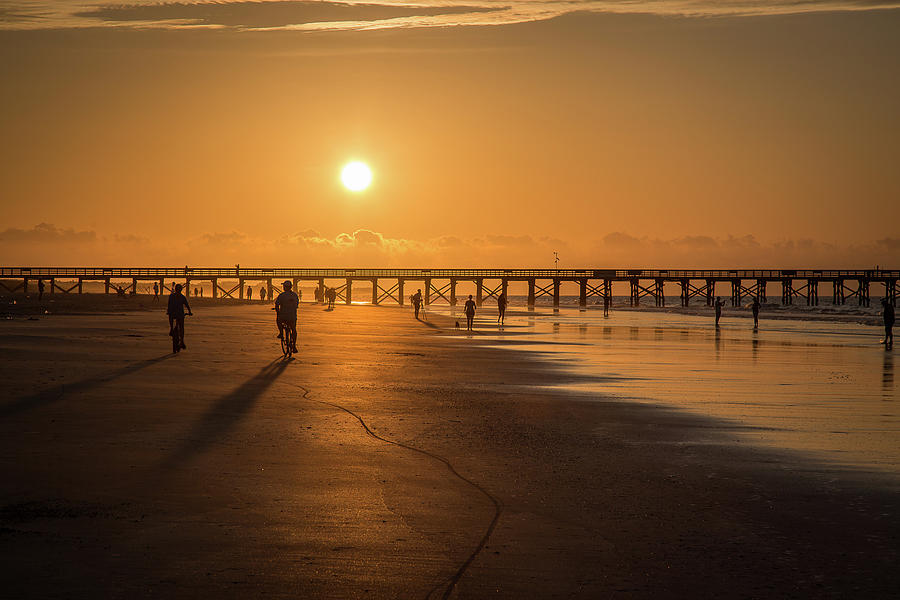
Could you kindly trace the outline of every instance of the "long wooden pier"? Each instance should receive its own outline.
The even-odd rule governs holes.
[[[731,304],[735,306],[752,297],[767,302],[767,285],[774,283],[781,287],[781,304],[819,305],[819,286],[830,285],[833,304],[841,305],[854,300],[861,306],[869,306],[872,286],[896,306],[900,270],[811,270],[745,269],[729,270],[591,269],[302,269],[286,268],[200,268],[187,266],[182,268],[86,267],[0,267],[0,293],[28,292],[31,286],[45,281],[49,283],[48,293],[82,293],[85,281],[104,282],[106,294],[112,288],[129,293],[137,293],[138,282],[157,281],[161,292],[180,282],[189,290],[192,282],[205,281],[211,284],[214,297],[243,298],[246,284],[251,283],[266,285],[270,298],[275,285],[287,279],[293,282],[313,281],[321,291],[331,282],[339,300],[351,304],[354,281],[372,284],[371,304],[393,303],[404,305],[409,283],[420,283],[426,304],[445,302],[450,305],[457,305],[457,286],[461,281],[475,284],[477,305],[506,292],[510,282],[525,282],[528,288],[527,303],[531,307],[539,297],[550,297],[554,306],[559,306],[561,284],[577,283],[580,306],[586,306],[590,300],[612,299],[612,283],[623,282],[629,284],[631,305],[636,306],[646,297],[659,306],[666,306],[665,286],[678,287],[681,306],[688,306],[695,297],[710,305],[715,301],[717,284],[729,284]]]

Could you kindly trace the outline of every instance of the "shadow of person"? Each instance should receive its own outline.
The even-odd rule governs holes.
[[[130,364],[113,371],[71,383],[63,383],[33,395],[22,398],[0,406],[0,418],[6,418],[21,412],[34,409],[54,403],[62,399],[65,394],[84,392],[99,386],[113,381],[136,372],[174,356],[173,354],[168,353],[158,357]]]
[[[219,441],[242,420],[247,416],[257,400],[280,375],[290,363],[279,357],[266,365],[255,375],[228,394],[220,398],[200,417],[187,434],[183,443],[177,448],[162,463],[163,468],[172,468],[187,460],[193,455],[201,453],[211,445]]]
[[[894,390],[893,355],[889,352],[885,352],[884,356],[883,371],[882,386],[883,396],[885,400],[894,401]]]

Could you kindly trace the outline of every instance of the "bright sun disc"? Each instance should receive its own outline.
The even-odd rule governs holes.
[[[367,165],[361,162],[356,161],[348,164],[342,169],[341,178],[345,187],[352,191],[360,191],[366,189],[370,184],[372,179],[372,175],[371,171]]]

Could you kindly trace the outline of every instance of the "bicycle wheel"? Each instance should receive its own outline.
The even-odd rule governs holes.
[[[289,338],[290,332],[285,326],[280,329],[281,337],[281,347],[284,357],[290,357],[291,346]]]
[[[170,335],[172,338],[172,343],[173,353],[177,353],[180,351],[180,347],[178,331],[177,323],[173,323],[173,325],[170,329]]]

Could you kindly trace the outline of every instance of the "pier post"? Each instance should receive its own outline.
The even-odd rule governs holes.
[[[608,303],[611,307],[612,295],[611,282],[609,279],[605,279],[603,284],[604,288],[604,307],[607,303],[607,297],[608,299]]]
[[[656,279],[655,286],[655,298],[657,307],[665,307],[664,282],[662,279]]]
[[[560,285],[561,281],[557,278],[554,278],[553,283],[553,306],[558,308],[560,304]]]
[[[405,291],[404,292],[405,286],[405,280],[402,278],[398,278],[398,296],[399,304],[401,307],[405,305],[404,297]]]
[[[715,281],[707,278],[706,283],[706,304],[708,307],[713,305],[713,299],[715,295]]]
[[[681,288],[681,306],[686,308],[689,304],[689,284],[687,279],[683,279],[678,282]]]
[[[424,303],[426,306],[430,306],[431,291],[432,285],[431,278],[425,278],[424,284],[425,288],[425,292]]]
[[[189,298],[190,298],[192,294],[191,285],[191,280],[189,277],[185,277],[185,296]]]
[[[450,302],[451,306],[457,306],[457,301],[456,294],[457,280],[454,278],[450,278]]]
[[[741,284],[741,280],[733,279],[731,282],[732,289],[731,298],[731,303],[733,307],[740,306],[742,302]]]
[[[759,301],[764,303],[767,299],[766,284],[767,284],[766,280],[762,279],[757,281],[757,292],[756,296]]]
[[[319,296],[320,300],[324,305],[325,301],[325,287],[324,278],[319,278],[318,282],[319,290]],[[271,298],[271,291],[270,296]]]
[[[49,293],[52,294],[54,293],[55,289],[55,278],[51,277],[50,280],[50,289]]]
[[[507,305],[508,303],[508,293],[507,295],[508,287],[508,282],[507,278],[502,278],[501,282],[502,290],[502,294],[507,297]]]
[[[480,308],[482,306],[483,296],[483,278],[477,278],[475,282],[476,284],[476,306]]]
[[[110,278],[108,277],[104,279],[105,289],[105,294],[109,294],[110,282]]]
[[[864,278],[860,278],[858,282],[858,294],[857,292],[859,306],[869,306],[869,284],[868,280]]]
[[[83,280],[80,276],[78,279],[78,283],[77,287],[78,289],[78,293],[81,294],[83,293]],[[27,279],[26,281],[26,289],[27,287]]]
[[[378,279],[373,277],[372,282],[372,305],[378,305]]]
[[[272,300],[273,290],[273,278],[269,277],[267,280],[266,284],[267,288],[267,299]]]
[[[351,277],[346,279],[345,300],[345,304],[350,305],[352,300],[352,281]]]
[[[807,306],[818,306],[818,280],[814,279],[809,279],[807,282],[807,296],[806,300]]]
[[[639,280],[634,278],[630,280],[630,305],[633,307],[639,306],[640,299],[639,292]]]
[[[793,296],[794,292],[792,279],[782,279],[782,305],[793,305]]]
[[[587,304],[587,280],[582,278],[579,282],[579,307],[585,308]]]
[[[243,299],[244,297],[244,281],[242,278],[238,278],[239,285],[238,287],[239,295],[239,299]]]
[[[132,291],[135,296],[137,293],[137,278],[133,278],[132,281]]]
[[[528,278],[528,292],[527,303],[528,307],[534,307],[535,301],[535,278]]]
[[[218,298],[219,285],[218,284],[218,278],[212,278],[212,296],[214,299]],[[163,280],[160,280],[160,287],[162,292],[162,284]],[[271,289],[270,294],[271,296]]]

